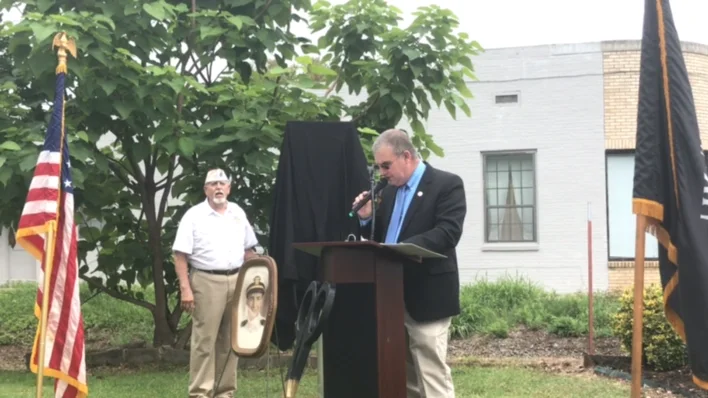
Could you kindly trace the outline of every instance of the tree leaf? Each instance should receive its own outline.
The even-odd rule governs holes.
[[[179,138],[177,143],[179,150],[183,156],[192,156],[195,150],[196,145],[194,140],[191,137],[183,136]]]
[[[146,12],[154,18],[159,21],[165,20],[166,15],[165,10],[161,2],[157,1],[157,2],[148,3],[144,3],[142,7],[145,12]]]
[[[414,119],[410,121],[411,127],[416,135],[423,136],[425,135],[425,129],[422,123],[417,119]]]
[[[56,29],[55,26],[50,26],[37,22],[30,23],[30,27],[37,43],[41,43],[42,42],[54,34]]]
[[[99,84],[105,93],[109,96],[114,92],[117,86],[117,82],[110,80],[102,80],[97,84]]]
[[[0,171],[0,182],[3,186],[7,186],[7,184],[9,180],[12,176],[12,170],[8,168],[1,168]]]
[[[302,65],[310,65],[314,62],[313,61],[312,57],[308,56],[301,56],[296,58],[296,62],[297,62]]]
[[[203,39],[211,37],[219,36],[227,31],[226,29],[216,26],[203,26],[201,27],[200,28],[200,38]]]
[[[114,108],[119,114],[123,119],[128,119],[133,109],[125,103],[123,102],[114,102],[113,105]]]
[[[19,164],[19,167],[21,171],[25,172],[31,170],[35,167],[37,162],[37,158],[28,156],[29,157],[25,157]]]
[[[77,137],[83,141],[88,143],[89,142],[90,142],[88,135],[85,131],[80,131],[76,133]]]
[[[237,15],[235,16],[230,16],[226,18],[228,22],[235,26],[239,31],[242,30],[243,25],[255,26],[256,25],[255,21],[251,18],[245,15]]]
[[[93,16],[93,19],[99,22],[102,22],[107,25],[113,30],[117,29],[116,28],[115,24],[111,18],[105,15],[101,15],[99,14]]]
[[[322,65],[316,64],[311,64],[310,66],[309,64],[309,69],[310,73],[312,73],[316,75],[329,76],[337,76],[337,72]]]
[[[407,48],[403,49],[403,54],[411,61],[418,59],[421,55],[420,51],[414,48]]]
[[[0,156],[0,168],[4,165],[7,159],[6,157],[2,156]]]
[[[0,145],[0,149],[11,151],[17,151],[21,150],[21,148],[16,142],[12,141],[6,141],[1,144]]]

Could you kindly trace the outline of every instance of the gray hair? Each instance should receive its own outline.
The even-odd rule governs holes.
[[[410,152],[414,159],[418,157],[417,152],[409,136],[404,130],[398,129],[389,129],[380,134],[373,143],[372,150],[375,154],[383,146],[388,146],[392,148],[392,150],[396,156],[400,156],[406,151]]]

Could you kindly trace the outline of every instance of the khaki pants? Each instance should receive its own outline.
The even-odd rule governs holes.
[[[406,310],[404,317],[404,322],[406,329],[407,350],[406,367],[407,389],[407,398],[455,398],[455,393],[450,368],[446,362],[449,329],[451,322],[451,318],[422,323],[413,320]]]
[[[194,297],[195,307],[192,316],[192,327],[190,361],[189,398],[211,398],[215,388],[217,398],[230,398],[234,396],[236,389],[236,379],[237,357],[232,351],[230,338],[231,334],[231,305],[234,295],[238,273],[231,275],[216,275],[192,269],[190,276],[190,282]]]

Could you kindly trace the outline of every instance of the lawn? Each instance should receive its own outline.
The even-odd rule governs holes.
[[[465,286],[461,294],[462,314],[454,319],[451,335],[456,339],[464,339],[474,335],[490,335],[504,339],[512,328],[521,325],[560,336],[579,336],[587,333],[587,297],[581,294],[563,296],[545,292],[540,288],[522,280],[512,278],[491,283],[482,281],[472,286]],[[568,375],[505,365],[479,366],[460,365],[452,369],[458,397],[625,397],[629,395],[628,384],[592,376],[588,373]],[[152,335],[152,319],[148,311],[102,294],[94,297],[82,283],[81,292],[88,350],[107,348],[133,342],[150,342]],[[151,366],[138,369],[114,368],[89,369],[89,397],[170,397],[185,396],[188,382],[187,367],[169,368]],[[29,350],[37,324],[31,309],[37,292],[34,284],[16,284],[9,287],[0,288],[0,356],[6,363],[8,356],[2,356],[5,346]],[[281,369],[272,368],[267,378],[264,371],[244,370],[239,372],[238,397],[282,397]],[[35,374],[20,370],[21,363],[13,366],[0,366],[0,397],[1,398],[35,397]],[[596,335],[607,335],[611,333],[610,320],[617,307],[617,299],[611,295],[597,295],[595,309]],[[317,397],[317,375],[310,371],[304,378],[298,392],[298,398]],[[53,379],[46,379],[44,396],[51,397]],[[151,297],[153,289],[146,289],[146,297]],[[183,325],[189,320],[186,315],[182,320]]]
[[[453,373],[457,396],[463,398],[486,397],[528,397],[551,398],[583,397],[624,398],[630,394],[628,384],[593,377],[579,376],[561,376],[523,368],[509,367],[469,367],[463,366],[454,368]],[[109,370],[101,370],[93,373],[89,381],[89,397],[95,398],[174,397],[185,396],[188,379],[186,367],[177,369]],[[270,371],[270,377],[266,378],[266,371],[241,371],[239,375],[237,396],[246,397],[281,398],[282,394],[280,372],[276,369]],[[35,375],[28,372],[0,372],[0,398],[14,398],[35,397]],[[302,380],[297,396],[301,398],[317,398],[317,376],[310,371]],[[46,379],[44,397],[51,397],[51,379]]]

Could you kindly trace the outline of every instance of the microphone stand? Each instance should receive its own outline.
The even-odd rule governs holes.
[[[376,166],[369,166],[370,190],[371,194],[371,198],[370,198],[372,206],[371,223],[370,240],[374,241],[376,213],[376,194],[375,189],[376,181],[375,176]]]

